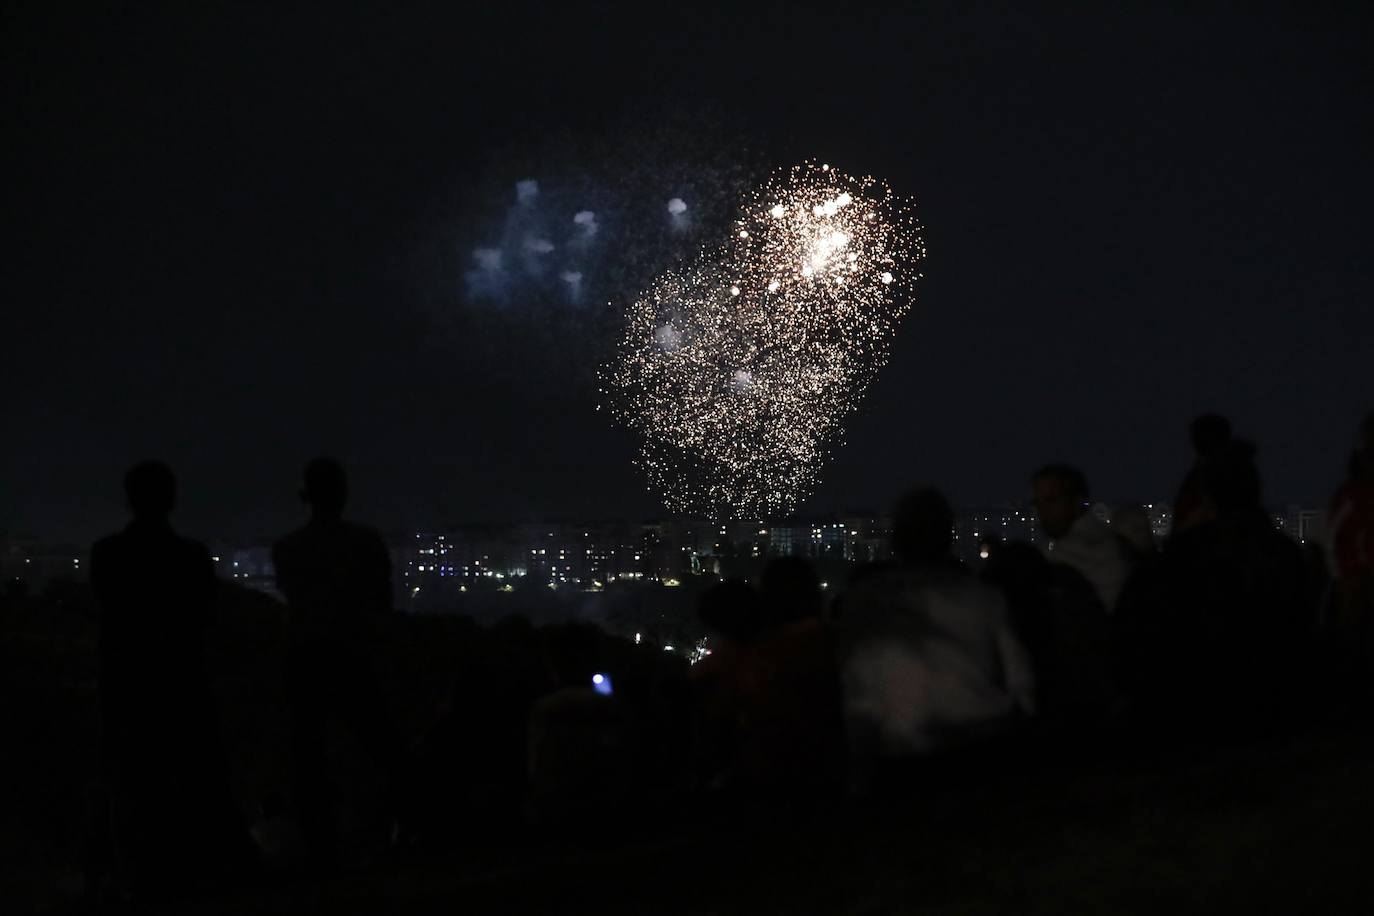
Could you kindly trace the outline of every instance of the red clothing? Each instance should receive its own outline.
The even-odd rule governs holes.
[[[708,773],[724,773],[729,784],[757,789],[812,788],[838,783],[842,745],[838,678],[832,634],[820,620],[806,620],[772,629],[753,644],[741,645],[723,641],[711,656],[693,667],[690,675],[697,691],[700,713],[698,741]]]
[[[1172,516],[1172,531],[1182,531],[1203,520],[1207,508],[1202,486],[1202,461],[1200,458],[1189,470],[1179,489],[1174,502]]]
[[[741,778],[757,786],[819,787],[838,783],[842,754],[839,678],[833,636],[821,620],[809,619],[779,627],[767,633],[753,649],[752,680],[742,684],[745,690],[746,732],[740,755]]]
[[[1346,481],[1332,499],[1330,511],[1331,552],[1334,571],[1338,579],[1354,579],[1374,574],[1374,480],[1358,478]]]

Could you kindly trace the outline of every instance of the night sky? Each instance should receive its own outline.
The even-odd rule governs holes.
[[[813,157],[881,176],[915,201],[930,251],[914,307],[808,511],[883,506],[909,484],[933,481],[964,505],[1021,497],[1029,471],[1052,459],[1082,464],[1104,500],[1167,500],[1189,460],[1185,424],[1197,411],[1219,409],[1259,445],[1269,502],[1322,504],[1338,482],[1358,417],[1374,406],[1374,271],[1370,270],[1372,37],[1363,5],[1298,4],[1242,13],[1154,9],[1028,11],[1025,4],[910,4],[892,13],[778,3],[705,10],[495,3],[487,14],[316,10],[196,2],[170,15],[118,4],[80,14],[51,3],[11,12],[4,27],[8,255],[4,260],[0,531],[82,541],[122,523],[121,471],[140,457],[163,457],[182,478],[181,528],[200,537],[274,535],[301,517],[295,480],[306,458],[333,452],[353,469],[356,514],[392,529],[465,520],[652,516],[661,510],[631,468],[632,439],[607,425],[587,378],[503,335],[475,334],[462,318],[463,227],[489,188],[543,167],[564,135],[606,143],[684,112],[712,111],[697,141],[720,157],[752,150],[779,166]]]

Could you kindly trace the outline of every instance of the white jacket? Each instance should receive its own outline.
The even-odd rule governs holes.
[[[1113,612],[1120,594],[1131,571],[1131,561],[1126,547],[1106,523],[1091,512],[1086,512],[1077,519],[1066,535],[1050,544],[1045,556],[1051,561],[1069,566],[1081,574],[1096,591],[1108,613]]]
[[[893,569],[856,584],[845,597],[842,625],[846,633],[841,669],[846,718],[851,735],[864,732],[877,738],[879,754],[924,753],[995,730],[1020,714],[1034,712],[1034,678],[1029,658],[1012,630],[1002,594],[964,572]]]

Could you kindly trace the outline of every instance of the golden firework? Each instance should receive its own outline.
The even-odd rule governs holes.
[[[855,178],[823,164],[807,163],[776,174],[744,199],[730,238],[721,248],[703,252],[694,264],[664,273],[629,307],[627,324],[614,357],[601,373],[603,399],[615,416],[642,437],[638,460],[650,486],[673,512],[761,517],[790,512],[812,489],[830,448],[841,439],[842,423],[886,361],[888,342],[907,309],[925,250],[919,224],[886,184],[870,176]]]

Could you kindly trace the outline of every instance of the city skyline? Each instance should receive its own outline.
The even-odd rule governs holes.
[[[762,520],[736,520],[722,524],[702,519],[659,517],[636,519],[528,520],[507,523],[477,522],[430,525],[418,530],[394,530],[387,533],[398,607],[406,607],[407,588],[423,576],[471,583],[489,579],[488,587],[524,579],[539,585],[556,583],[592,591],[621,578],[660,583],[713,572],[692,559],[763,560],[781,555],[858,565],[888,558],[891,516],[858,510],[841,514],[814,514]],[[55,542],[0,531],[0,582],[25,581],[31,589],[43,590],[52,581],[84,581],[88,568],[87,545]],[[998,504],[957,508],[953,530],[953,553],[966,563],[978,563],[980,544],[991,534],[1006,542],[1046,543],[1032,508],[1025,502],[1009,501]],[[271,549],[278,535],[242,538],[206,537],[218,577],[275,594]],[[1289,505],[1268,510],[1272,523],[1299,544],[1325,547],[1327,514],[1324,508]],[[1164,502],[1138,505],[1145,510],[1157,545],[1162,546],[1172,526],[1172,506]],[[1105,520],[1118,507],[1098,502],[1092,506]]]

